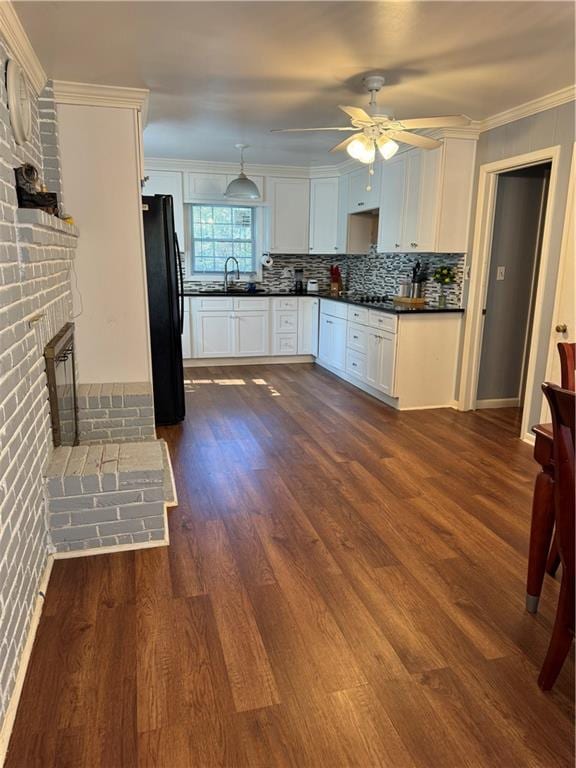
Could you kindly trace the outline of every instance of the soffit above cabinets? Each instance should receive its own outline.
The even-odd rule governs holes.
[[[236,162],[235,143],[252,144],[252,163],[311,167],[337,164],[341,161],[327,152],[335,143],[333,133],[308,135],[273,135],[268,132],[275,127],[331,125],[340,119],[337,104],[366,104],[360,76],[381,69],[389,75],[379,103],[391,106],[397,117],[463,113],[478,121],[574,84],[574,5],[566,2],[520,2],[484,3],[464,2],[237,2],[217,3],[113,2],[20,2],[15,5],[45,71],[51,78],[150,89],[150,117],[145,133],[145,155]]]

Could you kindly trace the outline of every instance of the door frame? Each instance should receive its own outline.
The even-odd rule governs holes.
[[[552,381],[552,375],[554,364],[558,357],[557,344],[559,340],[558,334],[553,331],[555,324],[560,320],[559,313],[562,294],[562,285],[564,276],[566,272],[568,260],[570,256],[570,248],[575,249],[575,244],[571,242],[576,230],[575,212],[574,208],[576,201],[576,141],[572,151],[566,208],[564,219],[557,280],[548,350],[546,372],[546,381]],[[541,422],[549,422],[551,418],[547,399],[542,397]],[[569,319],[573,323],[572,334],[576,329],[576,316]]]
[[[524,403],[531,403],[535,386],[534,377],[538,347],[540,342],[544,320],[542,311],[544,286],[550,267],[550,249],[551,233],[557,197],[558,167],[561,149],[560,144],[551,147],[507,158],[482,165],[479,170],[478,192],[473,241],[468,304],[466,311],[467,321],[465,326],[461,369],[462,373],[458,403],[458,410],[474,410],[476,405],[483,331],[483,311],[486,299],[493,238],[498,175],[506,172],[550,162],[551,168],[544,226],[542,234],[539,270],[537,275],[531,340],[528,358]],[[528,419],[530,410],[524,407],[520,437],[524,440],[530,438]]]

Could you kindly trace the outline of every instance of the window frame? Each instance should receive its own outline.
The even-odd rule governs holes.
[[[253,271],[240,271],[241,280],[252,279],[257,281],[261,279],[262,269],[260,257],[263,251],[264,233],[264,213],[263,206],[246,203],[203,200],[189,202],[185,204],[186,211],[185,220],[185,233],[187,241],[186,250],[186,279],[194,281],[209,281],[224,278],[224,270],[208,272],[202,271],[195,271],[194,266],[193,208],[198,206],[217,208],[247,208],[252,209]],[[221,242],[226,243],[235,241],[229,240],[213,240],[209,242]]]

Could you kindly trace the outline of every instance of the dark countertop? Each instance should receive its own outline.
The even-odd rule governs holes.
[[[441,308],[436,305],[428,305],[412,307],[404,305],[397,305],[390,301],[378,303],[368,303],[359,301],[355,296],[345,296],[335,297],[325,292],[320,292],[316,294],[300,294],[307,296],[315,297],[368,308],[392,314],[411,314],[452,313],[463,314],[465,309],[456,307],[450,307]],[[201,296],[214,297],[277,297],[296,296],[293,292],[269,291],[260,291],[253,293],[235,291],[228,293],[216,290],[197,291],[184,289],[184,296],[193,297]]]

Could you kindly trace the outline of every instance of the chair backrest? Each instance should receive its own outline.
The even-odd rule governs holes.
[[[566,575],[572,584],[574,584],[574,566],[575,554],[574,550],[575,534],[575,448],[576,392],[563,389],[552,384],[545,383],[542,388],[549,404],[552,415],[553,433],[553,447],[555,482],[555,511],[556,533],[559,552]]]
[[[561,372],[561,387],[566,390],[574,391],[576,388],[576,375],[575,371],[576,363],[576,343],[561,342],[557,345],[560,358]]]

